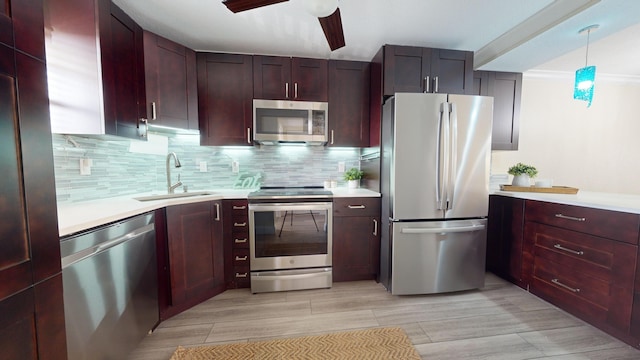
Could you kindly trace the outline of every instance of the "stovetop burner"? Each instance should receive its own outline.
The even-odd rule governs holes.
[[[329,199],[333,197],[333,193],[319,186],[308,186],[304,187],[263,187],[256,191],[249,193],[248,196],[248,200],[266,200],[289,199]]]

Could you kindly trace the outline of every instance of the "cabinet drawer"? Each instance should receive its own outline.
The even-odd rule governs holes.
[[[230,204],[229,208],[231,211],[231,215],[234,219],[237,217],[245,217],[246,219],[248,212],[248,201],[246,200],[228,200]]]
[[[625,242],[632,244],[638,244],[638,239],[640,227],[640,215],[628,213],[590,208],[561,204],[527,200],[525,208],[525,220],[546,224]]]
[[[235,237],[235,235],[232,240],[232,243],[233,249],[249,249],[249,241],[248,236]]]
[[[241,266],[249,266],[249,249],[246,249],[242,248],[240,249],[234,249],[233,252],[233,263],[234,267]]]
[[[374,197],[369,198],[334,198],[333,203],[333,216],[371,216],[375,217],[380,216],[380,198]]]

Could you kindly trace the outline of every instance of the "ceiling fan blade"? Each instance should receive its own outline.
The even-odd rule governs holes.
[[[345,46],[345,42],[341,18],[340,11],[338,7],[334,13],[326,17],[318,18],[330,48],[333,51],[340,48]]]
[[[224,0],[223,3],[228,9],[234,13],[240,12],[257,8],[274,4],[287,1],[289,0]]]

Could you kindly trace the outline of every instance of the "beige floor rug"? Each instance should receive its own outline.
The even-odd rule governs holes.
[[[303,359],[307,360],[344,359],[372,360],[385,359],[419,360],[420,357],[402,328],[376,328],[365,330],[335,333],[322,335],[254,342],[194,347],[190,348],[178,347],[170,360],[203,360],[208,359],[241,360],[255,359],[266,360]]]

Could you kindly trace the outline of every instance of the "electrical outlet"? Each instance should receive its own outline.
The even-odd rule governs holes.
[[[232,173],[237,174],[239,171],[239,162],[237,161],[232,161]]]
[[[338,172],[343,173],[345,172],[345,162],[339,162],[338,165]]]
[[[82,175],[86,176],[91,175],[91,167],[93,163],[92,159],[87,158],[83,158],[79,160],[80,170],[80,175]]]
[[[207,172],[207,162],[205,161],[200,161],[199,164],[199,168],[200,172]]]

